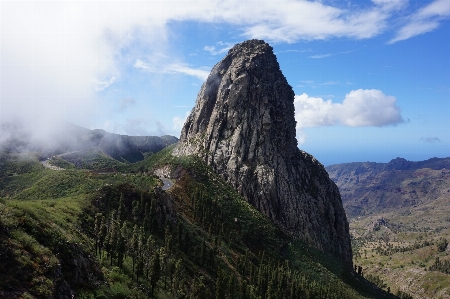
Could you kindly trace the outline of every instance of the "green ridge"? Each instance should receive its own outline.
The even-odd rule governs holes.
[[[179,298],[395,298],[377,288],[362,277],[343,268],[339,261],[287,236],[263,215],[250,205],[206,165],[195,157],[172,157],[172,146],[137,163],[124,166],[120,173],[96,173],[84,170],[53,170],[36,167],[36,159],[31,159],[31,169],[11,176],[5,174],[0,177],[1,190],[0,213],[0,298],[49,298],[72,291],[77,298]],[[155,168],[169,167],[175,176],[175,185],[167,191],[162,191],[159,179],[152,174]]]

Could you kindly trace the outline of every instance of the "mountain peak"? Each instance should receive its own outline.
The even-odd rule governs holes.
[[[395,164],[393,163],[400,163],[409,162],[409,161],[403,158],[398,157],[394,159],[392,159],[389,163]]]
[[[174,151],[175,155],[196,155],[201,158],[244,196],[246,200],[290,234],[326,252],[332,253],[351,265],[351,250],[348,224],[337,187],[329,178],[323,166],[313,157],[297,148],[294,111],[294,92],[283,75],[271,46],[261,40],[250,40],[239,44],[230,49],[226,57],[216,64],[199,92],[195,106],[183,127],[178,147]]]

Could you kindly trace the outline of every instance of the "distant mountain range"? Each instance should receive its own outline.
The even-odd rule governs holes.
[[[437,199],[442,195],[450,193],[450,158],[432,158],[425,161],[412,162],[399,157],[387,163],[357,162],[333,165],[326,167],[330,177],[339,187],[346,213],[351,217],[371,214],[416,206]]]

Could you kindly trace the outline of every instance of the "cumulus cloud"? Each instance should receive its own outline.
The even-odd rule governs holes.
[[[297,139],[300,145],[306,141],[306,135],[303,129],[313,127],[341,125],[341,126],[358,127],[368,127],[366,126],[380,127],[398,124],[404,122],[400,108],[396,104],[396,97],[385,95],[382,91],[374,89],[367,90],[361,89],[350,91],[346,96],[342,103],[333,103],[331,99],[325,100],[320,97],[311,97],[304,93],[300,95],[296,95],[294,100],[297,135]]]
[[[398,124],[404,121],[401,114],[401,109],[396,104],[396,97],[385,95],[382,91],[374,89],[368,90],[358,89],[350,92],[346,95],[342,103],[334,103],[330,100],[325,100],[321,98],[311,97],[305,93],[295,96],[294,104],[295,106],[295,118],[297,122],[297,129],[311,127],[340,125],[354,127],[374,126],[379,127]]]
[[[450,18],[450,0],[436,0],[420,9],[415,13],[407,17],[407,21],[405,25],[401,27],[394,38],[389,43],[393,43],[411,38],[412,37],[432,31],[439,27],[442,20]]]

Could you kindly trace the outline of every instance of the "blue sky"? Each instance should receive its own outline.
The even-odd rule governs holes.
[[[397,157],[415,160],[450,156],[450,0],[344,0],[300,1],[289,0],[267,1],[186,1],[119,2],[88,1],[66,2],[0,2],[1,27],[0,122],[22,119],[37,136],[55,127],[55,122],[63,119],[88,128],[101,128],[111,132],[130,135],[179,135],[184,119],[194,105],[197,93],[212,67],[225,56],[229,48],[235,44],[251,38],[263,39],[272,45],[282,71],[296,94],[295,103],[299,148],[311,153],[325,165],[355,161],[387,162]]]

